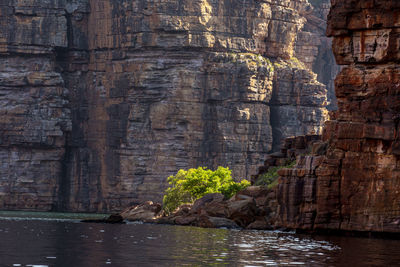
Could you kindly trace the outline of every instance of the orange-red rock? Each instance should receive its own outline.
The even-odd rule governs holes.
[[[338,110],[332,120],[326,123],[322,138],[327,144],[327,150],[321,161],[311,167],[304,161],[289,172],[282,173],[281,182],[277,190],[279,206],[276,225],[300,229],[317,230],[373,231],[382,232],[400,232],[400,157],[398,152],[400,135],[400,68],[398,64],[400,36],[400,2],[387,0],[364,1],[344,0],[333,0],[328,23],[328,34],[334,37],[333,48],[338,63],[346,66],[336,78],[336,93],[338,101]],[[305,167],[309,174],[301,177],[297,171]],[[311,161],[316,160],[315,155],[307,156]]]

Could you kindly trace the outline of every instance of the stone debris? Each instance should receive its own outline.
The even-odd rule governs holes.
[[[131,221],[138,221],[156,223],[195,226],[209,228],[235,228],[258,229],[273,229],[269,223],[271,220],[271,214],[267,213],[269,202],[273,198],[266,198],[269,192],[266,188],[258,186],[251,186],[237,193],[232,199],[225,199],[221,193],[208,194],[197,200],[192,204],[184,204],[171,214],[167,215],[160,211],[162,206],[157,203],[147,202],[143,204],[134,206],[119,214],[125,219]]]

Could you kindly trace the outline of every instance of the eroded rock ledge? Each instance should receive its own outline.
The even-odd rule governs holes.
[[[166,177],[180,169],[203,165],[211,168],[221,165],[232,167],[235,177],[245,178],[255,173],[269,151],[277,146],[281,137],[321,131],[322,122],[326,119],[326,87],[318,81],[330,83],[335,68],[320,73],[317,61],[331,61],[321,27],[329,7],[328,0],[320,1],[313,10],[306,0],[261,1],[201,0],[139,1],[127,0],[116,1],[102,0],[5,0],[0,3],[0,134],[0,209],[64,210],[77,211],[108,211],[117,210],[148,199],[159,200],[166,186]]]

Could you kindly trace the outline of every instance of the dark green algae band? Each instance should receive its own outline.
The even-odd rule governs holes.
[[[78,221],[85,220],[99,220],[108,218],[111,214],[105,214],[83,213],[71,213],[49,212],[44,212],[22,211],[0,211],[0,219],[18,219],[25,220],[33,219],[54,220],[80,220]]]

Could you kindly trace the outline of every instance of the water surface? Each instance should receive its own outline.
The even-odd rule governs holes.
[[[104,224],[79,223],[79,219],[88,215],[29,213],[0,213],[0,266],[34,266],[38,267],[53,266],[85,267],[98,266],[353,266],[398,266],[400,259],[400,240],[392,240],[340,237],[309,236],[270,231],[257,231],[217,229],[207,229],[191,227],[143,224],[108,225]]]

